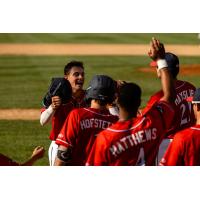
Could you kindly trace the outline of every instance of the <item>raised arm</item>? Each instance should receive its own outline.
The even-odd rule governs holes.
[[[150,44],[150,49],[148,53],[150,58],[157,62],[158,68],[159,72],[160,70],[161,80],[161,84],[164,96],[160,99],[163,101],[170,102],[168,103],[173,103],[175,99],[175,88],[174,88],[172,76],[169,71],[167,63],[165,59],[165,49],[163,44],[158,40],[154,38],[152,38],[152,40]]]

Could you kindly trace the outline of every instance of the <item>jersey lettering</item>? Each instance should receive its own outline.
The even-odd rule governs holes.
[[[111,122],[105,121],[106,120],[97,119],[91,118],[93,119],[85,119],[80,121],[80,125],[82,130],[87,129],[94,128],[105,129],[111,125]]]
[[[175,102],[176,106],[180,104],[181,102],[182,104],[182,101],[190,96],[193,96],[194,94],[194,90],[190,89],[188,90],[184,90],[178,93],[176,96]]]
[[[145,166],[145,159],[144,148],[141,147],[140,150],[136,164],[136,166]]]
[[[157,130],[156,128],[152,128],[152,129],[141,130],[141,131],[136,132],[133,134],[128,135],[124,137],[119,140],[109,148],[110,151],[113,156],[116,157],[123,152],[132,147],[146,142],[151,140],[155,140],[157,137]]]
[[[187,102],[189,103],[184,104],[183,102],[180,106],[181,115],[181,119],[180,126],[181,126],[190,122],[192,120],[190,119],[191,113],[191,103]]]

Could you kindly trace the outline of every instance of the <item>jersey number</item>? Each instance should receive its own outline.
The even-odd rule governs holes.
[[[185,104],[181,104],[180,108],[181,110],[181,119],[180,126],[181,126],[188,123],[189,121],[190,123],[190,114],[187,113],[187,108]],[[189,112],[191,113],[191,103],[189,103],[187,104],[189,108]]]
[[[136,166],[145,166],[145,161],[144,148],[141,147],[140,150],[136,164]]]

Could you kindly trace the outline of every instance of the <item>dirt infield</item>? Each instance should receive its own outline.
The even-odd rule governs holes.
[[[40,116],[40,110],[38,109],[0,109],[0,120],[39,120]]]
[[[147,52],[149,48],[149,45],[131,44],[0,44],[0,55],[147,55]],[[200,56],[200,45],[165,45],[166,51],[171,51],[180,56]]]
[[[148,45],[120,44],[0,44],[0,55],[147,55],[147,51],[149,47]],[[0,120],[4,119],[11,120],[39,120],[40,110],[36,109],[0,109]],[[166,51],[171,51],[181,56],[200,56],[200,45],[165,45]],[[181,69],[181,74],[187,75],[200,74],[200,65],[188,65]],[[153,72],[156,70],[150,67],[148,68],[141,68],[140,70],[144,72]]]

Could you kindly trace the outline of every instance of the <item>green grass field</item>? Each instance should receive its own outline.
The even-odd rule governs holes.
[[[161,33],[148,33],[150,34],[144,33],[103,33],[99,34],[95,33],[84,33],[86,34],[78,33],[47,33],[37,33],[27,34],[15,33],[9,34],[3,33],[1,34],[0,35],[0,43],[124,43],[145,44],[149,44],[149,42],[152,36],[153,36],[159,39],[164,43],[173,44],[199,44],[200,41],[199,41],[197,37],[197,33],[189,33],[191,34],[185,33],[173,33],[169,34]]]
[[[154,77],[156,77],[154,73],[145,73],[138,70],[142,67],[149,67],[150,58],[141,56],[136,57],[128,56],[88,56],[77,57],[57,56],[46,57],[44,56],[0,56],[0,91],[1,95],[0,102],[0,108],[40,108],[40,102],[50,82],[51,77],[56,77],[63,76],[63,69],[65,64],[71,60],[80,60],[84,62],[86,75],[85,88],[92,76],[96,74],[107,74],[111,76],[115,79],[120,79],[137,83],[142,86],[144,103],[146,102],[150,94],[151,94],[160,88],[159,81]],[[195,64],[200,63],[200,57],[180,57],[180,62],[183,64]],[[189,80],[198,86],[198,75],[195,76],[182,77],[186,80]]]
[[[140,56],[135,57],[131,56],[55,56],[0,56],[0,109],[5,108],[41,108],[41,100],[49,85],[51,77],[63,76],[63,69],[65,64],[72,60],[80,60],[84,62],[86,75],[85,88],[92,76],[96,74],[105,74],[109,75],[115,79],[119,79],[138,83],[142,88],[143,93],[142,98],[142,106],[144,106],[150,95],[160,88],[160,83],[155,73],[145,73],[138,70],[142,67],[148,67],[150,60],[148,57]],[[42,145],[48,150],[49,143],[48,134],[51,126],[40,127],[39,121],[16,121],[0,120],[0,152],[10,156],[17,161],[22,162],[26,160],[35,146]],[[90,35],[82,34],[0,34],[0,43],[16,43],[21,42],[28,43],[51,43],[55,42],[76,43],[148,43],[153,34],[88,34]],[[197,34],[158,34],[160,39],[164,42],[178,44],[198,44]],[[180,64],[196,64],[200,63],[200,57],[180,57]],[[199,74],[191,76],[187,76],[179,75],[180,79],[187,80],[200,88],[199,78]],[[36,165],[48,165],[47,151],[45,158],[37,162]]]
[[[48,135],[50,128],[49,126],[40,127],[39,121],[23,121],[19,120],[19,121],[0,120],[0,135],[1,141],[0,148],[0,152],[4,154],[21,163],[25,162],[30,156],[32,152],[32,151],[36,146],[41,145],[47,150],[49,146],[50,142],[49,138],[48,140]],[[48,165],[48,152],[49,151],[46,151],[43,159],[39,160],[34,164],[36,165]]]

